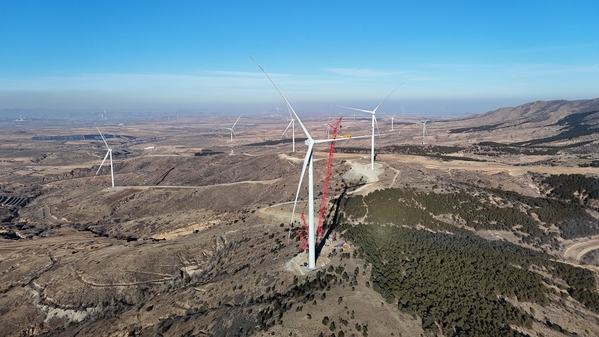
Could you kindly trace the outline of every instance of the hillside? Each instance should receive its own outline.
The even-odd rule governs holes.
[[[265,119],[253,127],[241,126],[233,148],[213,116],[208,123],[190,120],[161,125],[105,126],[112,134],[127,135],[110,141],[114,149],[115,188],[110,188],[110,168],[105,165],[93,179],[106,150],[95,140],[33,140],[35,136],[89,134],[87,125],[65,129],[38,125],[0,126],[0,323],[6,336],[362,336],[594,336],[599,335],[599,258],[599,152],[595,149],[599,138],[594,120],[599,109],[599,100],[536,102],[457,120],[431,121],[422,145],[419,128],[409,125],[376,140],[375,171],[370,170],[369,140],[353,139],[338,146],[331,176],[330,202],[326,206],[325,229],[336,236],[324,244],[314,271],[303,266],[307,255],[299,250],[300,213],[307,211],[307,178],[301,188],[293,232],[289,233],[289,221],[305,152],[300,142],[297,153],[291,153],[288,139],[273,141],[265,137],[275,124],[286,124],[286,120]],[[315,153],[315,197],[321,197],[327,148],[319,147]],[[343,130],[359,136],[371,126],[361,121],[346,121]],[[306,123],[310,130],[320,127],[323,121],[315,117]],[[383,117],[378,127],[387,128]]]

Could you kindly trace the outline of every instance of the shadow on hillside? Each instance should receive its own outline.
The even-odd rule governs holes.
[[[318,259],[326,241],[326,240],[339,223],[339,219],[341,202],[346,194],[350,187],[344,182],[344,186],[342,192],[335,202],[335,208],[333,217],[331,221],[331,224],[325,234],[316,248],[316,259]]]

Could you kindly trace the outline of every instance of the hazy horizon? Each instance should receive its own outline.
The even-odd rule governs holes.
[[[161,117],[167,117],[228,116],[235,116],[241,114],[248,116],[276,116],[287,117],[288,113],[286,107],[273,101],[266,109],[263,108],[264,104],[258,103],[238,105],[230,105],[223,109],[218,106],[208,106],[204,109],[184,108],[177,109],[159,108],[136,109],[136,108],[107,109],[101,108],[77,108],[73,109],[57,108],[8,108],[0,109],[0,120],[13,120],[21,117],[25,119],[30,118],[85,119],[101,119],[104,110],[108,119],[133,117],[138,118],[146,116],[150,118]],[[533,101],[507,100],[448,100],[414,101],[387,101],[377,112],[377,116],[390,116],[394,115],[398,118],[420,116],[431,116],[453,118],[482,114],[501,108],[518,106]],[[298,102],[292,105],[300,117],[323,116],[342,116],[353,117],[353,111],[321,103]],[[349,102],[342,104],[354,107],[366,109],[371,109],[381,102],[365,101]],[[357,116],[364,115],[358,112]]]

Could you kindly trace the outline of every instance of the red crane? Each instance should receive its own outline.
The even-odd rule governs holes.
[[[332,167],[334,151],[336,142],[334,141],[329,143],[328,159],[327,163],[325,176],[323,185],[323,189],[319,214],[318,225],[316,233],[316,244],[318,246],[324,235],[323,223],[326,210],[330,182],[330,178]],[[301,240],[300,250],[305,250],[308,246],[307,238],[308,226],[303,212],[301,216],[303,226],[297,232]],[[341,123],[342,118],[339,118],[334,126],[329,123],[328,126],[332,129],[332,133],[330,134],[330,138],[335,139]]]

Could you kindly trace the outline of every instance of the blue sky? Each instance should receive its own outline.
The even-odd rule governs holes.
[[[353,105],[362,108],[372,108],[399,84],[407,80],[381,108],[381,113],[454,114],[477,113],[536,100],[599,98],[599,29],[597,25],[598,1],[204,1],[50,1],[0,1],[0,109],[24,108],[73,109],[210,111],[226,114],[243,113],[263,113],[285,105],[277,93],[248,55],[255,57],[270,74],[300,113],[339,112],[327,104]]]

